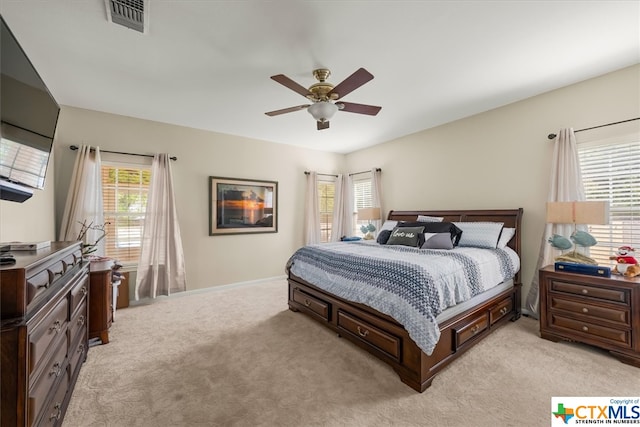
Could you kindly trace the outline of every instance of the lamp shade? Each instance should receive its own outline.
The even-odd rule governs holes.
[[[377,220],[381,219],[380,212],[380,208],[378,207],[372,207],[370,208],[364,208],[358,209],[358,220]]]
[[[564,224],[608,224],[609,220],[609,203],[602,201],[575,201],[571,202],[547,202],[547,212],[546,219],[547,223]]]
[[[338,110],[338,106],[331,102],[325,101],[320,101],[315,103],[308,107],[307,111],[318,121],[322,122],[329,121]]]

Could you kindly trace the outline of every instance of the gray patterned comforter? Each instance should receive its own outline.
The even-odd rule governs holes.
[[[403,325],[417,345],[428,355],[432,353],[441,334],[435,318],[445,309],[467,300],[513,277],[520,267],[520,260],[512,249],[484,249],[467,247],[450,250],[428,250],[402,246],[391,246],[361,241],[317,244],[306,246],[296,251],[288,261],[286,270],[322,289],[347,300],[364,304],[390,316]]]

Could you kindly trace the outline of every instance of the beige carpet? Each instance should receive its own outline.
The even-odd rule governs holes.
[[[288,310],[285,279],[271,282],[222,289],[161,299],[152,304],[119,310],[110,332],[110,344],[90,348],[86,364],[82,368],[63,426],[89,426],[543,426],[550,425],[551,396],[637,396],[640,392],[640,369],[623,364],[601,351],[577,344],[553,343],[539,338],[537,321],[526,317],[501,328],[437,376],[431,387],[421,394],[404,385],[391,368],[303,315]]]

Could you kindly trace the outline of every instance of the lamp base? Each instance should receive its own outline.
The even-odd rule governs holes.
[[[555,261],[567,262],[579,264],[598,265],[598,264],[594,259],[578,253],[573,251],[572,253],[564,254],[559,256],[555,258]]]

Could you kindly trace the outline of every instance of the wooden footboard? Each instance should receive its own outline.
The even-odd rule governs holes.
[[[517,320],[521,314],[521,292],[520,273],[516,274],[513,287],[478,305],[440,324],[441,336],[432,354],[427,356],[411,338],[403,326],[390,317],[362,304],[350,302],[327,292],[290,273],[288,279],[289,287],[288,303],[291,310],[304,313],[393,367],[403,382],[421,393],[430,386],[436,374],[454,360],[508,320]],[[522,208],[510,210],[426,211],[390,211],[388,220],[415,220],[417,215],[440,216],[446,221],[481,221],[504,222],[504,227],[514,227],[516,232],[509,245],[519,256],[521,246],[520,231]]]
[[[402,381],[420,393],[430,386],[433,379],[438,372],[509,319],[514,320],[520,317],[520,305],[515,302],[520,300],[520,288],[519,284],[487,301],[447,321],[440,325],[441,337],[432,355],[428,356],[417,346],[403,327],[389,316],[380,313],[364,305],[347,301],[326,292],[291,274],[288,279],[289,287],[289,309],[304,313],[333,330],[340,336],[346,338],[393,367],[400,377]]]

